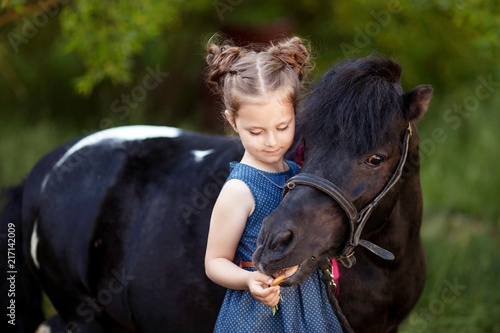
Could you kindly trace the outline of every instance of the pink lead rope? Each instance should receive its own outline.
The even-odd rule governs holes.
[[[332,273],[334,277],[334,281],[336,285],[335,292],[336,297],[338,298],[339,294],[339,280],[340,274],[337,262],[335,259],[332,259]]]

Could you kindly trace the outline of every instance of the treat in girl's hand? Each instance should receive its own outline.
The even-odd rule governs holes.
[[[271,282],[270,286],[277,286],[284,280],[285,276],[284,274],[281,275],[276,278],[276,279]]]

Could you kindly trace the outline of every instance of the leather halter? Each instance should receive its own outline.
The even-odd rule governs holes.
[[[366,240],[360,239],[363,229],[373,210],[380,201],[391,189],[399,180],[408,155],[410,138],[412,134],[411,123],[409,123],[404,135],[402,153],[397,167],[389,180],[381,192],[359,212],[357,210],[347,196],[336,185],[321,177],[312,174],[304,173],[300,173],[289,179],[285,185],[283,191],[283,197],[298,185],[304,185],[313,187],[330,196],[333,200],[337,202],[347,215],[349,221],[350,231],[349,239],[345,243],[344,247],[335,258],[341,262],[345,267],[350,268],[356,261],[354,255],[354,248],[359,245],[364,247],[385,260],[392,260],[396,257],[390,251],[386,250],[375,244]]]

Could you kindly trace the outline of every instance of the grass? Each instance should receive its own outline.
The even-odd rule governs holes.
[[[422,161],[421,170],[421,177],[425,207],[433,209],[442,209],[474,215],[483,218],[487,221],[493,221],[500,216],[500,206],[498,202],[500,194],[500,150],[497,146],[500,141],[500,118],[497,111],[500,104],[500,94],[494,98],[482,102],[472,111],[463,115],[453,112],[446,119],[445,115],[463,100],[464,92],[461,96],[449,97],[432,105],[429,111],[419,123],[421,156]],[[455,117],[453,121],[449,121],[449,117]],[[436,131],[443,134],[435,136]]]
[[[2,127],[0,131],[0,188],[15,185],[21,182],[28,174],[38,160],[50,151],[65,142],[82,135],[77,129],[61,126],[49,120],[43,120],[31,125],[26,125],[20,118],[12,117],[7,120],[1,118]]]
[[[425,214],[421,233],[426,254],[428,269],[426,285],[422,297],[414,310],[399,331],[406,333],[421,332],[500,332],[500,326],[497,319],[500,314],[500,290],[498,286],[498,277],[500,273],[500,244],[498,240],[498,227],[491,223],[482,221],[473,217],[460,214],[439,211]]]

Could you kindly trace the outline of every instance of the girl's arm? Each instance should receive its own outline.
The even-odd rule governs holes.
[[[205,260],[205,268],[207,276],[216,283],[224,287],[236,290],[250,289],[253,296],[266,305],[273,306],[279,302],[279,287],[267,287],[273,279],[260,272],[249,272],[239,267],[233,263],[235,252],[248,218],[252,213],[254,206],[253,196],[249,188],[240,180],[233,179],[227,182],[222,189],[217,200],[212,213]]]

